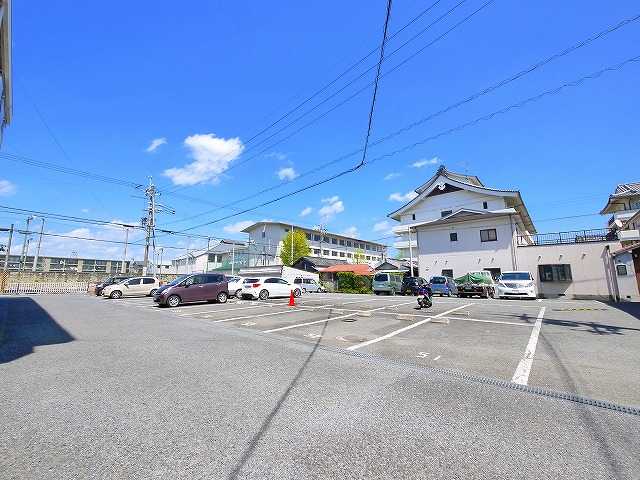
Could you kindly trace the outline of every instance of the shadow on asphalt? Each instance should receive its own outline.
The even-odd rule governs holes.
[[[36,346],[57,344],[70,342],[76,339],[65,330],[43,309],[33,300],[27,297],[0,297],[0,363],[7,363],[33,353]]]
[[[634,302],[607,302],[606,305],[610,308],[619,310],[628,314],[635,317],[635,318],[640,320],[640,303]]]

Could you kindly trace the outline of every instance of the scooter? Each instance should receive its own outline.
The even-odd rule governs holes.
[[[428,308],[432,306],[432,294],[430,288],[427,287],[426,289],[420,289],[418,292],[418,296],[417,301],[420,308]]]

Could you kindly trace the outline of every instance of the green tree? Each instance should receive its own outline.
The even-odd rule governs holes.
[[[301,231],[297,231],[293,232],[289,232],[283,239],[283,244],[280,255],[283,265],[290,266],[301,257],[309,255],[310,251],[305,233]]]
[[[360,249],[356,249],[354,253],[354,262],[358,264],[363,263],[365,263],[365,255],[364,250]]]

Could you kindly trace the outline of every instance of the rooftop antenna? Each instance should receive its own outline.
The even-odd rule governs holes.
[[[464,161],[466,162],[463,162],[463,166],[465,170],[465,176],[468,176],[468,171],[470,167],[470,163],[469,165],[468,161]]]

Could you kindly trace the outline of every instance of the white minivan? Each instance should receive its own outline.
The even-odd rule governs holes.
[[[507,271],[502,273],[497,284],[497,294],[499,298],[516,297],[522,297],[534,299],[536,298],[534,277],[527,271]]]

